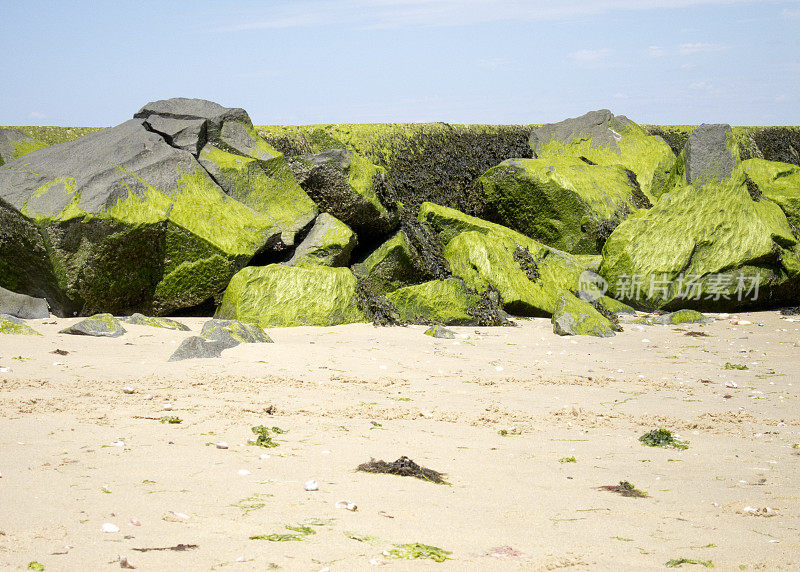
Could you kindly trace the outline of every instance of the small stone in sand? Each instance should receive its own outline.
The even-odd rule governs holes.
[[[319,489],[319,485],[317,481],[313,480],[309,480],[304,483],[304,489],[307,491],[318,491]]]
[[[105,533],[116,533],[120,531],[119,527],[112,523],[104,523],[101,528],[101,531]]]
[[[222,441],[215,443],[215,447],[218,449],[228,449],[229,447],[228,443],[223,441]]]

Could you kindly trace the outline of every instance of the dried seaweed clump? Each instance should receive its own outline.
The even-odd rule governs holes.
[[[406,456],[402,456],[394,462],[388,463],[382,460],[377,461],[373,459],[366,463],[363,463],[356,468],[357,471],[381,474],[391,474],[401,476],[409,476],[432,482],[438,484],[448,484],[444,479],[444,474],[428,468],[422,467]]]
[[[649,495],[644,491],[636,489],[634,485],[627,481],[620,481],[619,485],[607,485],[599,487],[599,490],[602,490],[617,493],[625,497],[640,498],[645,498]]]
[[[688,441],[676,440],[669,430],[662,429],[655,429],[639,437],[639,441],[648,446],[655,447],[682,449],[688,449]]]

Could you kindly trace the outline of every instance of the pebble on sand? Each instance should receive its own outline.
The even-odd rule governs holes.
[[[307,491],[318,491],[319,489],[319,485],[317,481],[313,480],[309,480],[304,483],[304,489]]]
[[[104,523],[101,528],[101,531],[105,533],[116,533],[120,531],[120,528],[116,525],[112,523]]]

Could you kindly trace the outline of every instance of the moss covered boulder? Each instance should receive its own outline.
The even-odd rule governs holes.
[[[508,228],[463,214],[458,211],[425,202],[420,209],[419,218],[429,224],[440,233],[444,247],[443,252],[453,274],[463,279],[468,287],[480,291],[489,286],[497,290],[503,302],[503,308],[511,314],[550,317],[560,308],[563,298],[568,300],[571,311],[579,311],[598,323],[605,323],[612,329],[612,324],[589,303],[577,298],[573,293],[577,291],[581,275],[585,269],[584,265],[564,252],[551,248]]]
[[[425,280],[424,275],[420,272],[415,263],[412,248],[407,235],[404,231],[400,231],[374,251],[361,263],[354,265],[353,270],[365,283],[371,291],[377,294],[385,294],[407,285],[411,285]]]
[[[535,128],[530,135],[529,143],[536,157],[549,158],[567,156],[604,166],[618,165],[633,172],[643,193],[652,202],[659,196],[675,160],[675,155],[663,139],[651,136],[641,127],[623,115],[614,116],[608,109],[589,112],[583,116]]]
[[[236,320],[225,320],[213,319],[204,323],[201,333],[202,336],[210,340],[228,343],[232,346],[241,343],[272,343],[271,338],[257,325]]]
[[[140,313],[135,313],[130,316],[119,319],[121,322],[135,325],[139,325],[179,331],[188,331],[191,329],[184,324],[175,320],[168,318],[146,316]]]
[[[634,213],[614,231],[604,246],[600,273],[608,282],[610,291],[615,298],[649,309],[685,308],[718,310],[765,306],[795,300],[800,292],[800,262],[797,255],[798,242],[782,208],[761,193],[747,176],[731,141],[730,128],[709,127],[693,132],[673,171],[669,188],[650,210]]]
[[[610,322],[590,305],[573,297],[563,296],[560,300],[555,312],[551,316],[554,332],[559,335],[565,336],[578,335],[589,335],[597,337],[610,337],[615,335],[615,328]]]
[[[17,319],[12,316],[0,315],[0,335],[8,334],[11,335],[42,335],[26,324],[21,320]]]
[[[46,146],[46,145],[16,129],[0,128],[0,167],[5,163],[10,162],[31,152]]]
[[[59,333],[75,335],[83,335],[97,337],[120,337],[126,333],[119,320],[110,314],[106,313],[102,313],[88,317],[59,331]]]
[[[662,316],[657,317],[652,321],[656,324],[669,325],[692,324],[705,324],[713,321],[714,320],[695,310],[687,309],[684,309],[666,314]]]
[[[387,298],[397,309],[401,321],[409,323],[433,323],[449,325],[498,325],[497,322],[485,324],[479,310],[483,302],[483,296],[467,287],[462,280],[455,278],[439,280],[429,281],[421,284],[400,288],[388,294]]]
[[[327,213],[322,213],[317,218],[312,229],[296,249],[291,259],[286,264],[290,266],[326,266],[337,267],[349,265],[350,256],[357,243],[357,238],[354,232],[344,223]]]
[[[550,246],[576,254],[598,254],[611,231],[634,210],[651,207],[650,202],[642,192],[629,170],[619,165],[596,165],[589,161],[568,155],[555,155],[538,159],[510,159],[487,171],[478,181],[486,218],[515,230]]]
[[[388,235],[397,225],[397,217],[390,213],[381,201],[380,196],[384,194],[387,183],[386,171],[365,158],[345,149],[333,149],[319,153],[302,155],[290,158],[290,167],[302,187],[319,206],[321,210],[329,213],[345,223],[357,233],[362,239],[371,240]]]
[[[800,167],[792,164],[774,161],[769,161],[761,159],[750,159],[742,162],[742,168],[750,179],[764,196],[781,207],[789,222],[796,230],[800,228]]]
[[[257,255],[268,256],[283,244],[288,220],[246,205],[223,191],[190,151],[175,147],[145,124],[155,113],[139,118],[65,143],[34,151],[0,168],[0,287],[47,299],[56,315],[89,314],[102,311],[118,314],[140,313],[162,315],[210,300],[222,292],[233,274]],[[205,121],[205,142],[211,142],[222,133],[226,116],[241,123],[241,113],[212,105],[224,111]],[[179,101],[168,106],[179,120],[198,120],[192,107],[180,118]],[[305,225],[315,214],[313,207],[309,213],[289,215],[301,217],[294,227]],[[287,192],[302,192],[293,181]]]
[[[220,319],[235,319],[256,324],[262,327],[275,327],[308,325],[327,326],[367,321],[356,300],[357,279],[348,268],[310,267],[293,267],[277,264],[260,267],[247,267],[238,272],[231,281],[214,316]]]

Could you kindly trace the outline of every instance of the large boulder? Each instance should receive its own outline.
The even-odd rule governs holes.
[[[146,316],[140,313],[135,313],[130,316],[122,318],[119,321],[130,324],[181,331],[188,331],[191,329],[184,324],[175,320],[169,318]]]
[[[406,233],[401,230],[375,250],[361,263],[354,265],[353,270],[364,282],[371,291],[377,294],[384,294],[405,286],[416,284],[424,280],[424,274],[416,267],[413,250]]]
[[[4,288],[0,287],[0,314],[5,314],[24,319],[44,319],[50,316],[48,304],[46,300],[42,298],[37,298],[13,292]]]
[[[651,136],[641,127],[623,115],[616,116],[606,109],[590,112],[580,117],[568,119],[558,123],[544,125],[534,129],[530,136],[529,143],[536,157],[547,158],[558,156],[568,156],[604,166],[619,165],[633,172],[643,192],[652,203],[660,194],[676,158],[669,146],[662,139]]]
[[[0,314],[0,335],[4,334],[15,335],[42,335],[26,324],[21,320],[17,319],[14,317]]]
[[[248,267],[241,270],[232,278],[214,317],[221,319],[235,319],[256,324],[262,327],[275,327],[308,325],[329,326],[366,321],[366,317],[359,307],[356,298],[357,279],[348,268],[310,267],[291,267],[279,264],[260,267]]]
[[[310,232],[295,250],[291,259],[286,264],[290,266],[329,266],[334,267],[345,266],[349,264],[350,256],[357,243],[357,237],[348,226],[334,217],[327,213],[322,213],[317,218]]]
[[[589,317],[598,324],[606,324],[610,329],[612,324],[589,303],[579,299],[572,293],[577,291],[584,265],[566,253],[544,245],[524,235],[502,226],[463,214],[458,211],[430,203],[423,203],[420,209],[419,219],[428,223],[439,233],[444,245],[444,255],[453,274],[463,279],[468,287],[480,291],[489,285],[498,291],[506,311],[516,315],[550,317],[560,308],[563,299],[567,299],[570,308]]]
[[[779,206],[764,195],[746,174],[731,140],[731,129],[710,126],[693,132],[675,166],[668,189],[650,210],[637,212],[619,226],[604,245],[600,274],[608,281],[610,291],[616,298],[647,309],[672,309],[687,308],[713,310],[737,309],[775,304],[795,300],[800,290],[800,262],[797,255],[798,241],[786,216]]]
[[[320,153],[295,156],[290,159],[291,169],[302,187],[319,206],[321,210],[330,213],[353,229],[362,240],[372,240],[389,234],[397,225],[397,220],[381,202],[379,195],[388,183],[385,169],[350,151],[342,149],[332,149]]]
[[[285,210],[262,212],[231,197],[213,180],[191,152],[172,146],[146,122],[158,116],[193,122],[202,114],[194,107],[226,108],[199,100],[169,100],[146,105],[141,117],[69,142],[35,151],[0,168],[0,286],[47,299],[56,315],[87,314],[104,311],[124,315],[136,311],[157,316],[199,304],[221,294],[231,276],[258,254],[266,256],[291,244],[295,231],[312,221],[317,210],[293,179],[286,187],[287,194],[303,203],[299,209],[291,199],[284,201]],[[226,120],[246,126],[241,110],[218,111],[201,118],[206,122],[206,145],[219,142]],[[188,101],[190,109],[181,113],[180,108]]]
[[[650,202],[642,192],[629,170],[619,165],[597,165],[569,155],[555,156],[537,159],[509,159],[487,171],[477,182],[483,202],[486,218],[515,230],[550,246],[576,254],[597,254],[613,229],[633,211],[651,206]]]
[[[555,333],[562,336],[583,335],[591,335],[597,337],[609,337],[614,336],[615,329],[612,323],[599,313],[586,311],[587,307],[576,303],[577,298],[564,296],[561,299],[551,319]]]
[[[495,316],[487,322],[485,313],[487,304],[485,296],[467,287],[462,280],[455,278],[448,278],[400,288],[388,294],[387,298],[396,307],[400,321],[411,323],[432,323],[450,325],[472,325],[476,326],[501,325],[507,321],[503,312],[494,312]]]
[[[742,168],[750,179],[765,197],[779,205],[786,215],[789,222],[795,229],[796,234],[800,228],[800,167],[795,165],[781,162],[758,159],[750,159],[742,162]]]
[[[202,336],[210,340],[224,342],[233,345],[241,343],[273,343],[270,337],[259,327],[250,323],[245,323],[238,320],[223,320],[213,319],[204,323],[201,333]]]
[[[86,318],[59,331],[59,333],[75,335],[83,335],[97,337],[120,337],[126,333],[119,320],[110,314],[104,313],[94,315]]]
[[[0,128],[0,167],[5,163],[10,162],[31,152],[44,147],[44,144],[26,135],[22,132],[16,129]]]

